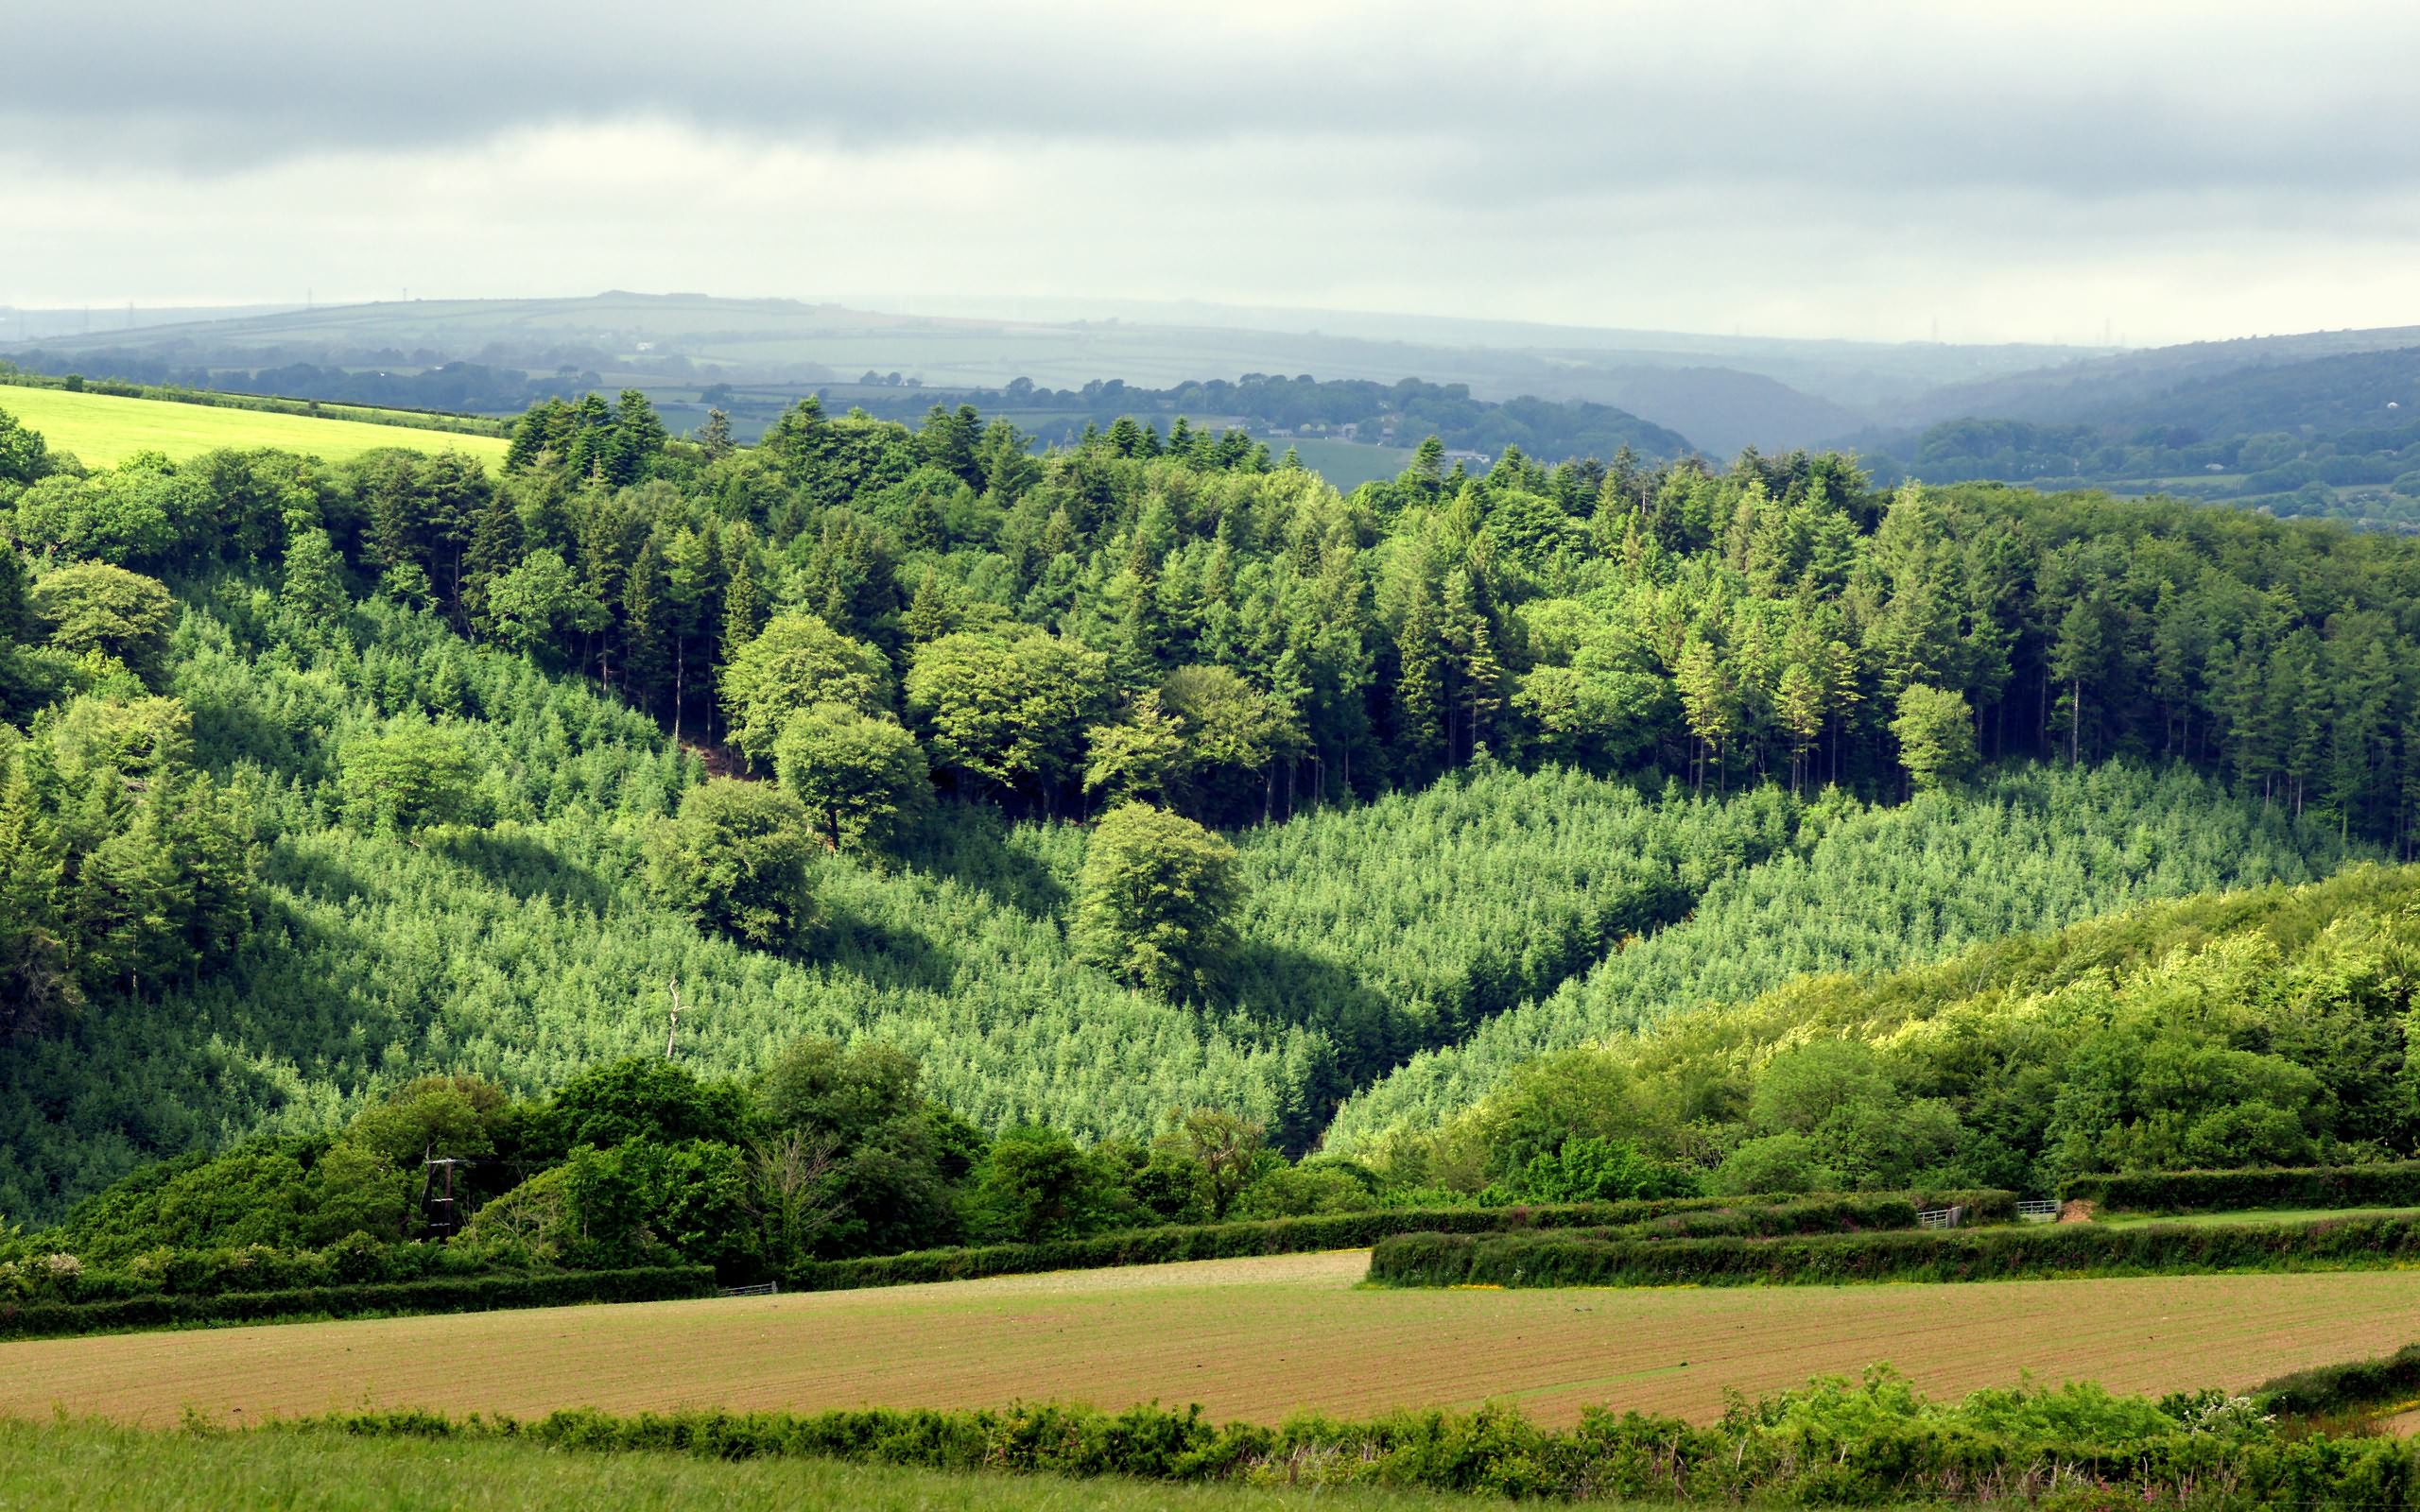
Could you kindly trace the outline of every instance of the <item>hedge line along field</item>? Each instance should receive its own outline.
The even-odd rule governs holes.
[[[794,1512],[801,1508],[847,1508],[872,1512],[1269,1512],[1309,1507],[1323,1512],[1441,1512],[1506,1506],[1502,1498],[1339,1487],[1300,1490],[1098,1479],[1080,1482],[1041,1474],[980,1475],[801,1460],[726,1463],[676,1453],[569,1454],[512,1444],[358,1439],[336,1432],[196,1436],[89,1423],[56,1425],[0,1421],[0,1507],[78,1512],[171,1506],[185,1512],[251,1512],[265,1507],[337,1512],[579,1512],[610,1507],[668,1512]]]
[[[70,452],[89,467],[113,465],[141,451],[158,451],[177,460],[222,448],[278,447],[337,463],[377,449],[401,448],[432,453],[451,449],[478,458],[493,468],[500,466],[509,443],[503,438],[323,418],[55,389],[0,386],[0,408],[43,435],[53,452]]]
[[[100,1336],[0,1344],[0,1417],[46,1418],[56,1409],[158,1427],[190,1408],[224,1423],[373,1406],[535,1416],[576,1405],[620,1413],[682,1408],[997,1407],[1015,1400],[1201,1404],[1213,1418],[1276,1422],[1302,1409],[1361,1418],[1397,1409],[1512,1404],[1545,1424],[1569,1424],[1591,1403],[1712,1420],[1729,1386],[1757,1397],[1887,1361],[1937,1399],[2019,1381],[2096,1380],[2118,1393],[2249,1386],[2291,1371],[2389,1353],[2420,1335],[2420,1284],[2400,1272],[2264,1274],[1940,1285],[1620,1290],[1392,1290],[1360,1288],[1367,1253],[1348,1251],[834,1293]]]

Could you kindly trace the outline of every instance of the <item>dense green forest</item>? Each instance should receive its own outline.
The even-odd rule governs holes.
[[[337,468],[268,452],[85,471],[0,421],[0,501],[16,550],[0,555],[0,881],[9,1020],[0,1056],[0,1212],[41,1217],[153,1157],[263,1132],[322,1133],[421,1073],[470,1073],[526,1097],[663,1040],[677,977],[683,1061],[717,1074],[757,1070],[803,1035],[888,1044],[921,1062],[924,1091],[982,1131],[1041,1122],[1083,1139],[1156,1137],[1173,1108],[1225,1108],[1305,1150],[1350,1095],[1336,1143],[1447,1116],[1531,1054],[1608,1033],[1681,1001],[1754,994],[1803,970],[1893,966],[2153,896],[2325,874],[2346,854],[2410,848],[2420,765],[2403,731],[2420,688],[2412,549],[2395,541],[2182,505],[1973,488],[1878,492],[1842,457],[1537,465],[1513,451],[1470,476],[1426,444],[1401,477],[1343,495],[1241,436],[1123,420],[1041,456],[1007,423],[937,405],[917,428],[797,404],[754,447],[669,438],[640,394],[534,408],[500,477],[458,457],[378,454]]]
[[[2420,524],[2420,421],[2402,421],[2380,406],[2378,419],[2357,427],[2315,433],[2303,429],[2205,433],[2190,426],[2160,425],[2115,427],[2002,420],[1962,420],[1934,426],[1916,438],[1898,469],[1935,483],[1988,478],[2077,487],[2096,482],[2156,480],[2170,491],[2215,499],[2262,499],[2298,495],[2279,511],[2355,518],[2336,501],[2336,488],[2372,486],[2385,496],[2364,502],[2360,521],[2408,529]]]
[[[1526,1063],[1494,1093],[1430,1133],[1400,1133],[1378,1157],[1402,1178],[1474,1187],[1492,1180],[1518,1192],[1601,1145],[1698,1173],[1715,1189],[1733,1193],[1968,1182],[2046,1193],[2085,1172],[2237,1167],[2409,1157],[2420,1143],[2408,1047],[2420,869],[2367,866],[2301,887],[2279,886],[2156,903],[2062,931],[1989,940],[1942,963],[1892,972],[1807,974],[1754,998],[1664,1015],[1638,1032]]]

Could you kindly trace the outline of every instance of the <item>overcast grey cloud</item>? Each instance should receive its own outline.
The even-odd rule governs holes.
[[[2136,341],[2420,319],[2420,97],[2406,77],[2420,49],[2420,8],[2405,3],[1971,7],[1895,3],[1427,6],[1415,4],[701,6],[628,12],[565,5],[36,5],[0,0],[12,65],[0,108],[0,302],[60,303],[442,295],[580,293],[610,285],[811,297],[876,292],[1182,298],[1782,334],[2076,340],[2109,319]]]

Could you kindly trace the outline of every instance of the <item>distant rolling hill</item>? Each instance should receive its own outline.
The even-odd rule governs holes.
[[[424,368],[468,361],[545,376],[565,369],[597,373],[606,387],[714,383],[821,385],[896,372],[931,388],[997,387],[1020,376],[1063,390],[1111,378],[1154,389],[1255,373],[1467,385],[1475,397],[1501,402],[1526,395],[1612,405],[1678,432],[1702,452],[1728,456],[1747,445],[1783,451],[1888,418],[1893,406],[1954,381],[2016,372],[2081,354],[2082,349],[2010,346],[1975,347],[1709,335],[1312,310],[1275,311],[1193,304],[1091,306],[1123,313],[1080,319],[1063,301],[1015,315],[1019,301],[932,301],[949,313],[904,314],[829,303],[614,292],[582,299],[388,301],[99,331],[54,333],[36,343],[53,363],[146,360],[182,370],[275,368],[306,363],[359,369]]]
[[[1913,430],[1945,421],[1967,417],[2105,424],[2120,417],[2148,417],[2159,408],[2155,402],[2189,385],[2205,385],[2256,369],[2283,368],[2325,359],[2420,347],[2420,326],[2401,326],[2185,344],[2081,361],[1940,387],[1899,407],[1886,421],[1891,427]]]

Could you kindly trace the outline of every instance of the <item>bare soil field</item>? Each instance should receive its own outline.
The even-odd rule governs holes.
[[[2220,1276],[1881,1286],[1532,1291],[1362,1289],[1365,1251],[1057,1274],[853,1292],[117,1335],[0,1344],[0,1416],[96,1415],[146,1424],[169,1424],[188,1406],[225,1422],[369,1405],[535,1415],[579,1404],[623,1412],[692,1406],[806,1410],[856,1406],[998,1406],[1015,1400],[1200,1403],[1215,1418],[1274,1421],[1304,1409],[1348,1416],[1505,1400],[1558,1424],[1595,1403],[1712,1418],[1728,1385],[1757,1395],[1887,1361],[1936,1395],[1991,1385],[2091,1378],[2121,1392],[2250,1385],[2288,1370],[2386,1353],[2420,1336],[2420,1274],[2405,1272]]]

